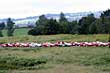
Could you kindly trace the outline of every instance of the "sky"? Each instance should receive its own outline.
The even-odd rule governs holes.
[[[98,11],[110,9],[110,0],[0,0],[0,18],[9,18],[7,17],[15,18],[19,18],[33,16],[37,16],[43,14],[53,13],[57,13],[57,14],[61,12],[68,13],[84,12],[94,11]]]

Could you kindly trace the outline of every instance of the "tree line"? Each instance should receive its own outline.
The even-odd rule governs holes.
[[[100,18],[95,18],[94,14],[89,14],[88,16],[84,17],[83,17],[78,21],[73,21],[69,22],[62,11],[60,14],[60,16],[59,20],[53,19],[54,18],[47,19],[45,15],[42,15],[38,17],[40,18],[36,21],[35,25],[36,23],[36,27],[33,28],[28,31],[28,35],[44,35],[59,34],[107,34],[109,33],[110,35],[110,9],[107,10],[102,12]],[[3,32],[2,34],[3,29],[7,29],[7,36],[13,36],[13,35],[15,28],[14,24],[15,24],[12,20],[11,18],[8,18],[5,24],[4,22],[0,23],[0,37],[3,37]]]
[[[84,17],[82,17],[79,21],[75,21],[69,22],[66,18],[64,14],[64,13],[61,12],[60,15],[60,17],[58,21],[56,19],[50,18],[52,19],[47,19],[45,15],[43,15],[39,16],[38,22],[37,20],[36,23],[36,27],[28,31],[28,34],[31,35],[43,35],[58,34],[106,34],[110,33],[110,9],[107,10],[102,12],[100,18],[95,18],[94,14],[89,14],[88,16]]]

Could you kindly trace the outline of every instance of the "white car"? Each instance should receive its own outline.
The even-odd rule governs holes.
[[[29,47],[41,47],[43,45],[36,43],[31,43],[30,42]]]

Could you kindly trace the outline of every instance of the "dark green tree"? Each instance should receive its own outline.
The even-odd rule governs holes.
[[[48,20],[45,15],[41,15],[40,17],[39,15],[39,18],[37,22],[36,23],[36,28],[35,28],[37,32],[37,34],[45,34],[46,33],[45,28],[46,23],[47,25]]]
[[[110,43],[110,9],[109,9],[105,11],[101,14],[102,22],[102,23],[105,29],[105,32],[109,34],[108,42]],[[106,19],[106,20],[105,21],[105,19]],[[110,49],[110,46],[109,47]]]
[[[60,30],[59,31],[60,27],[57,21],[56,20],[51,18],[51,19],[48,20],[47,24],[45,24],[45,29],[46,33],[44,34],[50,34],[48,35],[53,34],[57,34],[61,31]]]
[[[12,18],[8,18],[7,21],[7,35],[9,36],[13,36],[14,30],[15,30],[14,25],[15,23],[10,19]]]
[[[46,15],[43,15],[39,16],[38,22],[37,20],[36,22],[36,26],[43,25],[45,25],[46,24],[48,19],[44,16]]]
[[[46,15],[43,15],[39,16],[39,18],[36,22],[36,27],[28,31],[28,34],[31,35],[41,35],[46,33],[45,28],[46,23],[47,25],[48,19],[44,16]]]
[[[60,13],[60,17],[59,21],[62,22],[67,22],[67,20],[64,13],[62,12]]]
[[[92,34],[101,34],[105,33],[105,29],[102,24],[102,18],[98,18],[100,19],[97,19],[91,24],[89,28],[89,32]]]
[[[68,26],[67,30],[68,28],[68,33],[71,34],[78,34],[78,22],[76,21],[71,21],[73,22],[69,22]]]
[[[68,28],[67,30],[68,25],[68,21],[65,16],[63,12],[61,12],[60,15],[59,23],[60,27],[60,33],[65,33],[63,34],[68,33]]]
[[[89,33],[92,34],[98,34],[98,29],[97,22],[95,20],[89,27]]]
[[[3,37],[3,35],[2,31],[5,27],[5,23],[3,22],[1,23],[0,24],[0,37]]]
[[[89,30],[90,25],[97,19],[94,17],[94,14],[90,14],[86,17],[83,17],[83,18],[79,20],[79,26],[80,26],[78,30],[80,34],[89,34],[90,33]]]
[[[102,12],[101,14],[101,18],[105,17],[110,18],[110,9],[107,10]]]
[[[102,12],[104,13],[102,13],[100,18],[102,19],[102,24],[101,24],[103,28],[103,33],[109,33],[110,29],[110,9],[109,9],[105,11]]]

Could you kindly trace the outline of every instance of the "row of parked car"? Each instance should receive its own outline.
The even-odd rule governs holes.
[[[69,46],[67,47],[76,46],[86,46],[84,47],[89,46],[97,46],[95,47],[100,46],[104,46],[102,47],[106,46],[110,46],[110,42],[98,42],[100,41],[92,42],[65,42],[61,41],[59,42],[60,41],[53,43],[48,42],[42,43],[31,42],[29,43],[20,43],[18,42],[14,43],[10,43],[0,44],[0,47],[62,47]]]

